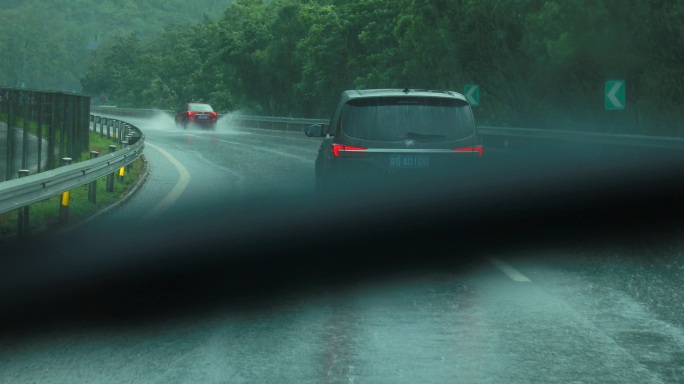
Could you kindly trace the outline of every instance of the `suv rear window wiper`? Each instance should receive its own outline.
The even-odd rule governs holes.
[[[446,137],[446,135],[436,134],[427,134],[410,131],[406,133],[406,138],[411,139],[441,139]]]

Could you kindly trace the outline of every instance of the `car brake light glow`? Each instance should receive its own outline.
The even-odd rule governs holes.
[[[482,145],[475,145],[477,146],[458,148],[454,149],[451,151],[458,152],[476,152],[478,153],[478,157],[482,157],[483,153],[483,149]]]
[[[217,113],[215,112],[211,112],[212,115],[214,115],[212,116],[216,118],[217,117]]]
[[[188,117],[191,117],[195,115],[195,112],[191,111],[188,112]]]
[[[340,155],[340,151],[365,151],[366,149],[367,148],[358,147],[348,146],[337,144],[333,144],[332,147],[333,154],[336,158]]]

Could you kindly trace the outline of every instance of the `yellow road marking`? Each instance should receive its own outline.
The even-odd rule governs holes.
[[[170,192],[150,211],[143,217],[143,220],[153,219],[158,216],[175,202],[186,188],[190,180],[190,175],[186,168],[176,159],[169,153],[163,149],[147,142],[144,144],[157,150],[171,162],[177,170],[179,174],[179,179]]]

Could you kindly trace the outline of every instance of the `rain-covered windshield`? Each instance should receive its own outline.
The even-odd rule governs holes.
[[[684,0],[0,0],[0,384],[19,383],[481,383],[684,384],[684,87]]]

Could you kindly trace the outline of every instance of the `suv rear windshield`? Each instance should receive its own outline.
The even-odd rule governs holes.
[[[351,100],[343,107],[341,119],[341,129],[348,136],[365,140],[386,141],[397,141],[411,139],[418,141],[442,141],[463,139],[473,135],[475,129],[471,111],[469,105],[463,100],[433,97],[403,97],[360,98]]]

